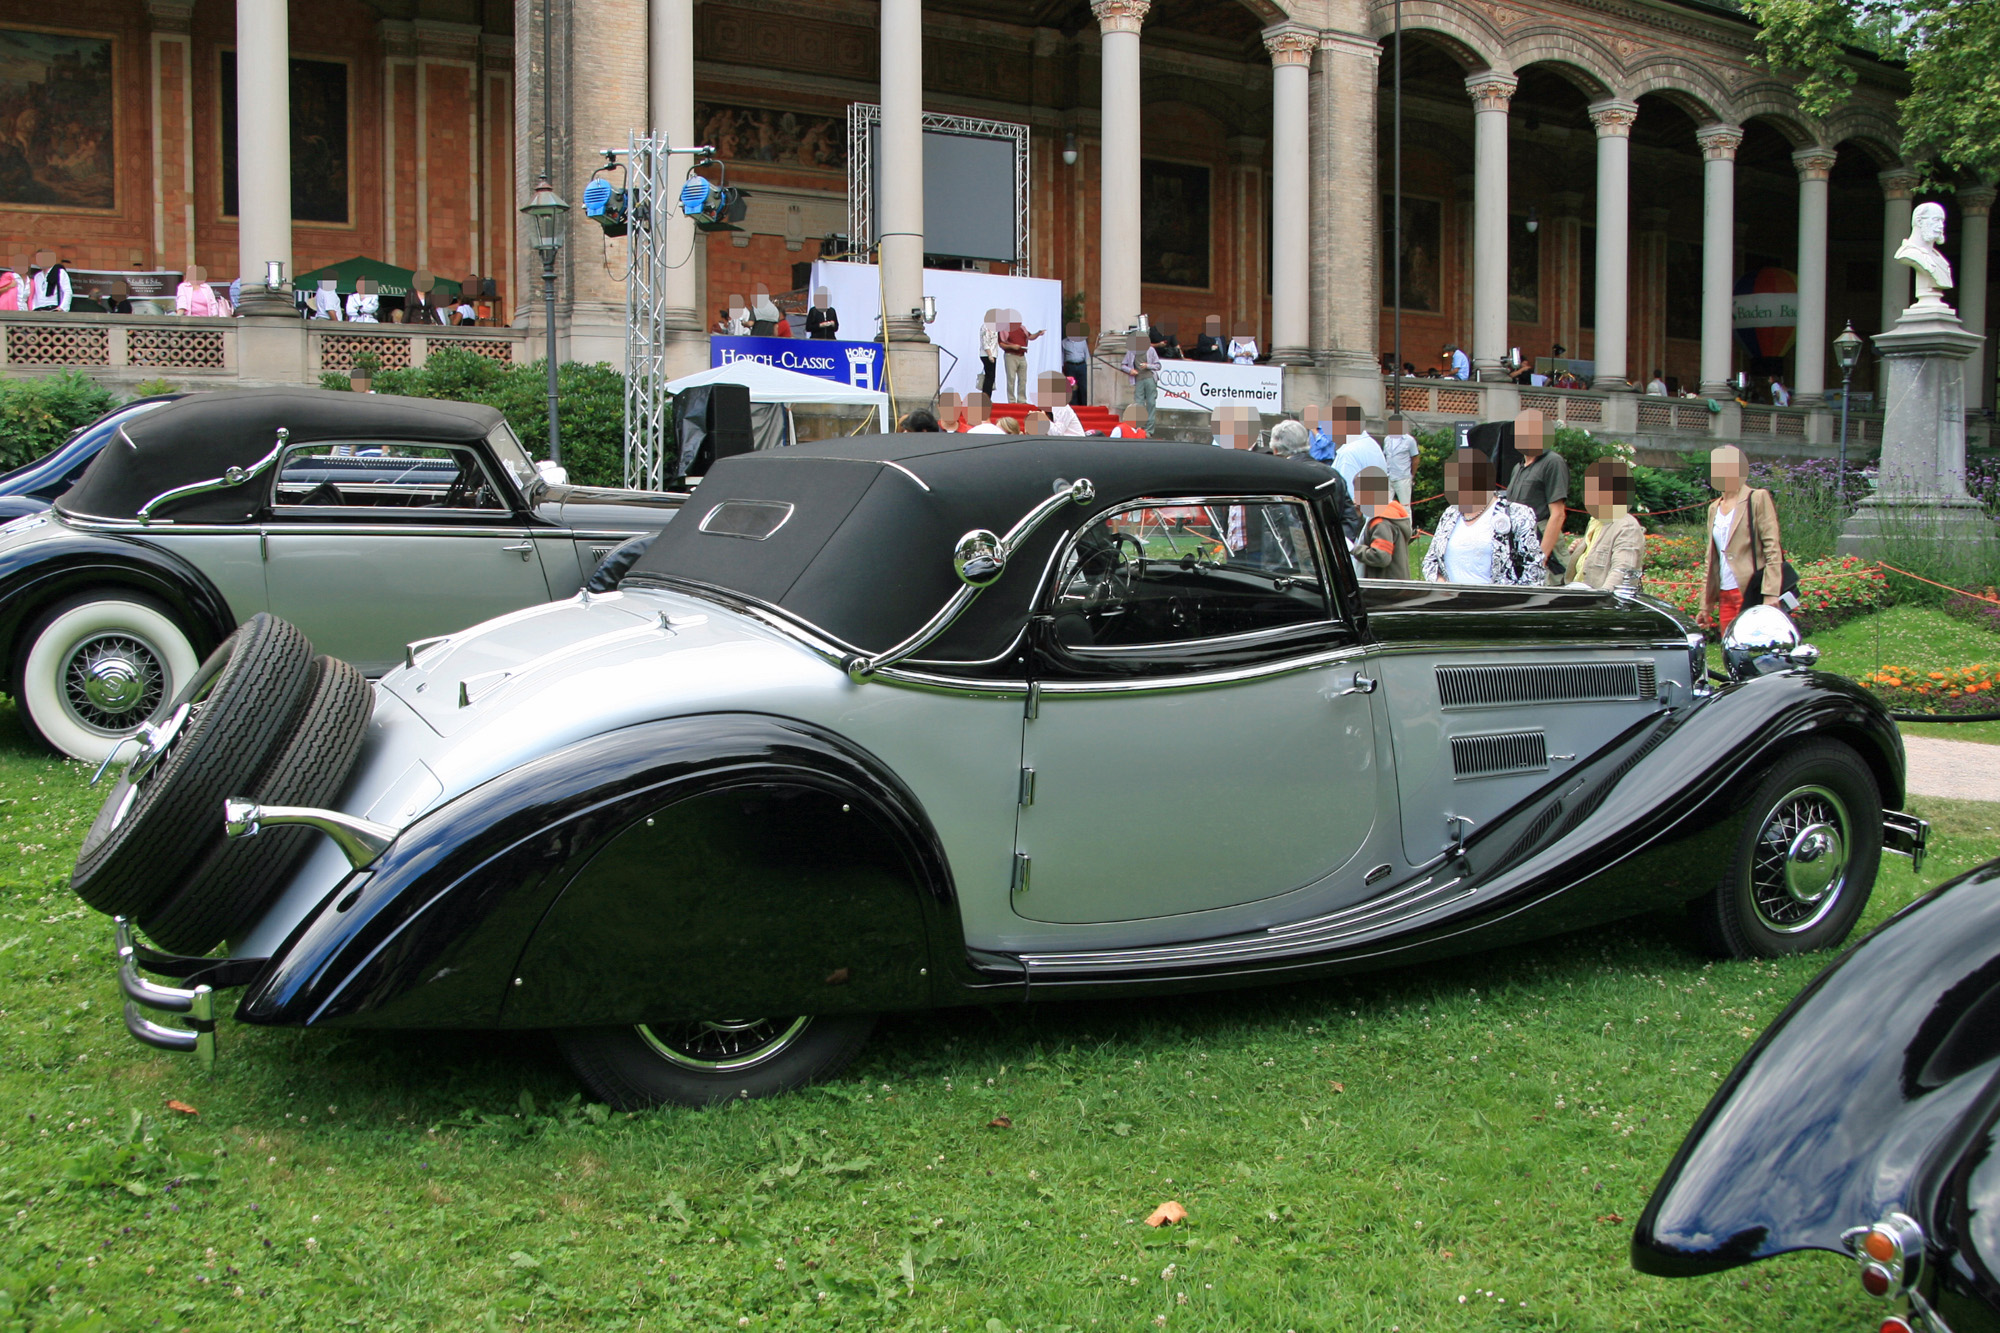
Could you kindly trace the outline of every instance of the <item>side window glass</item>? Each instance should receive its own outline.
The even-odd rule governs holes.
[[[505,511],[508,507],[474,451],[456,447],[358,441],[293,445],[280,460],[273,503],[279,507],[358,508],[380,511]]]
[[[1305,506],[1296,502],[1218,502],[1164,507],[1136,506],[1116,512],[1080,532],[1060,570],[1054,612],[1056,636],[1067,647],[1086,650],[1172,645],[1257,633],[1330,620],[1328,591]]]

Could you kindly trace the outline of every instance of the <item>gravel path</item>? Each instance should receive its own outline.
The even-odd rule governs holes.
[[[1967,800],[2000,801],[2000,745],[1909,736],[1905,735],[1904,742],[1908,763],[1908,787],[1912,794]]]

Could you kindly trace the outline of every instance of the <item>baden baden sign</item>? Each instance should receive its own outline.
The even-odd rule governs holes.
[[[877,343],[802,339],[710,336],[712,368],[743,361],[751,361],[856,387],[877,391],[881,389],[882,347]]]

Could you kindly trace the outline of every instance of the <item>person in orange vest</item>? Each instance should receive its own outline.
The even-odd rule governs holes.
[[[1410,509],[1392,497],[1387,472],[1381,468],[1369,465],[1356,474],[1355,499],[1366,517],[1361,533],[1352,545],[1351,552],[1360,565],[1363,578],[1409,580]]]

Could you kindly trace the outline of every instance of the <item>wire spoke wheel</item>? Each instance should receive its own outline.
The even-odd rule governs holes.
[[[1810,785],[1787,792],[1768,813],[1756,839],[1751,868],[1751,888],[1756,914],[1769,929],[1786,934],[1802,933],[1820,922],[1835,908],[1847,883],[1853,831],[1847,807],[1838,794],[1824,786]]]
[[[786,1019],[759,1018],[738,1020],[722,1019],[653,1025],[639,1025],[635,1028],[642,1041],[660,1056],[679,1067],[706,1072],[731,1072],[752,1068],[773,1059],[791,1047],[812,1023],[812,1016],[804,1015]]]
[[[73,646],[62,666],[62,702],[73,719],[88,730],[105,735],[123,735],[155,713],[164,696],[169,674],[161,651],[137,636],[113,631],[91,635]]]

